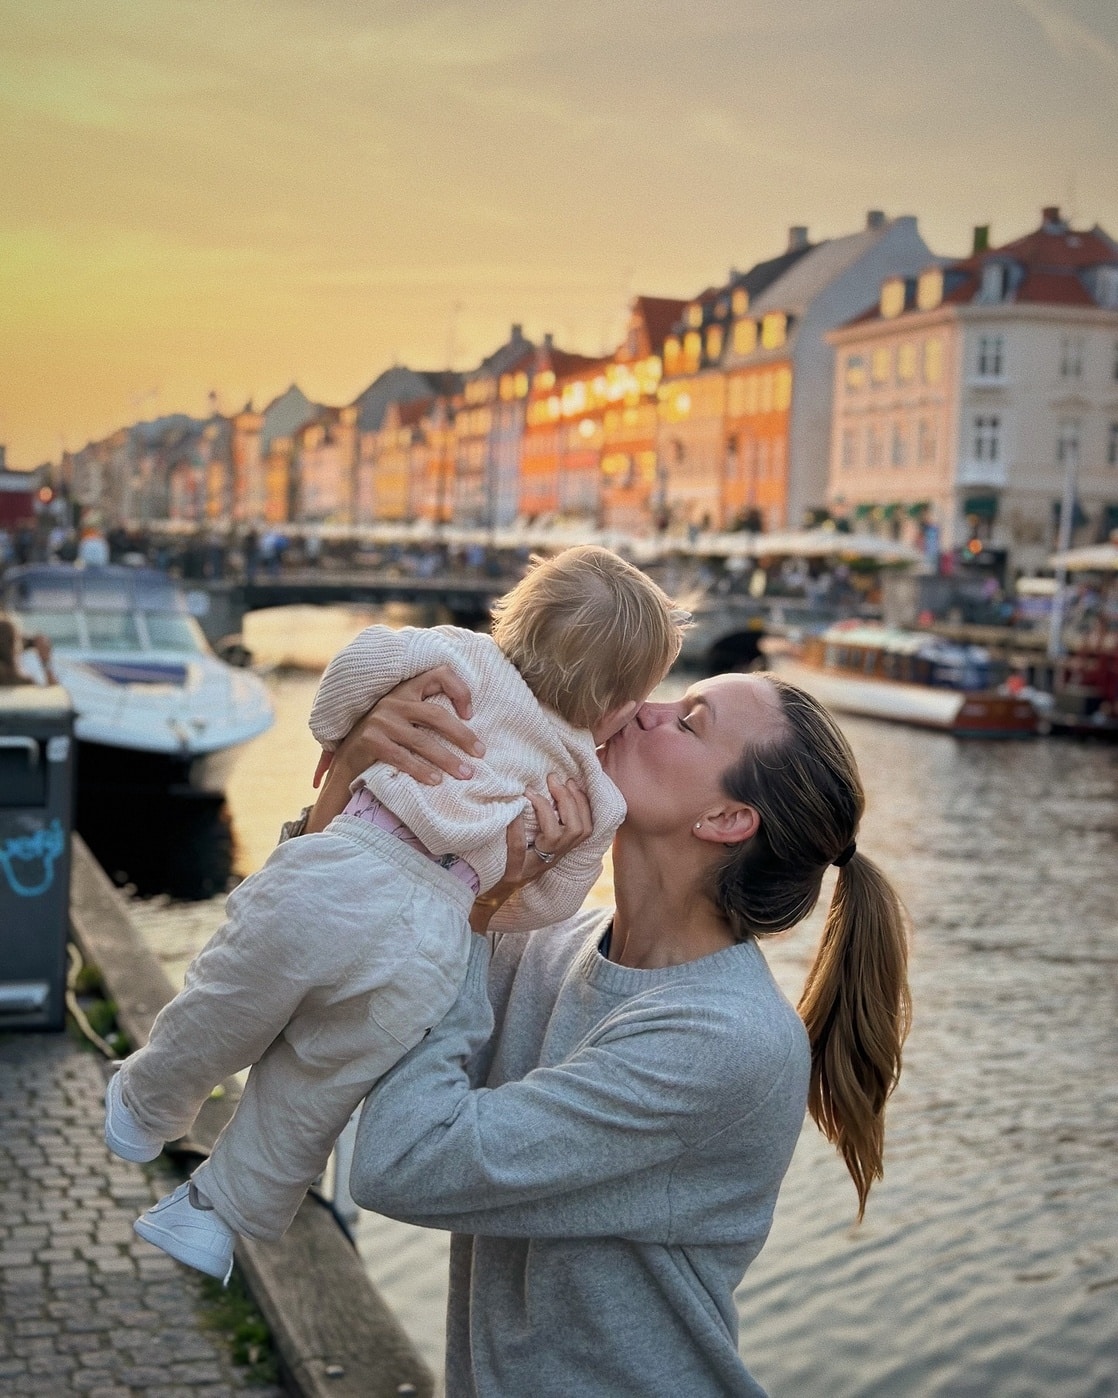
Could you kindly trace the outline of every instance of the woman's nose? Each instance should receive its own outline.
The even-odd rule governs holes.
[[[641,706],[636,716],[637,724],[644,729],[650,729],[672,719],[676,707],[672,704],[647,702]]]

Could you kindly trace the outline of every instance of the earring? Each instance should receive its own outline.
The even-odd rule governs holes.
[[[697,830],[701,829],[702,822],[701,820],[696,823],[694,829]]]

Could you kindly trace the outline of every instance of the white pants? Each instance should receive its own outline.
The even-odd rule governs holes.
[[[148,1045],[128,1058],[121,1070],[122,1098],[143,1126],[171,1141],[186,1133],[215,1084],[251,1065],[243,1096],[210,1156],[193,1176],[201,1193],[231,1227],[243,1236],[275,1241],[286,1231],[309,1185],[321,1173],[341,1129],[374,1083],[444,1015],[457,996],[469,958],[471,893],[461,881],[397,838],[365,821],[339,815],[325,831],[279,844],[263,868],[236,888],[227,901],[227,920],[189,967],[182,992],[156,1017]]]

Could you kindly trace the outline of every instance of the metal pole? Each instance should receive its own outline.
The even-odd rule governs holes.
[[[1072,538],[1077,489],[1078,443],[1066,440],[1062,444],[1067,455],[1063,493],[1057,541],[1057,555],[1062,556],[1069,550]],[[1049,660],[1057,661],[1063,653],[1063,626],[1065,614],[1065,594],[1067,574],[1066,566],[1061,562],[1057,566],[1048,640],[1047,655]]]

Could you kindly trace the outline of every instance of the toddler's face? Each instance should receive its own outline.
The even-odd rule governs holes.
[[[634,700],[623,704],[607,713],[591,730],[596,746],[600,747],[631,721],[641,706],[641,701]]]

